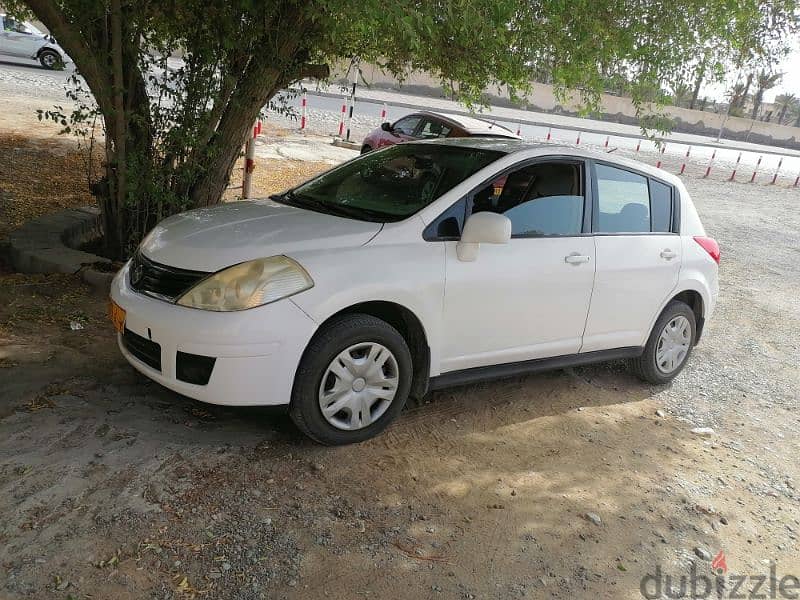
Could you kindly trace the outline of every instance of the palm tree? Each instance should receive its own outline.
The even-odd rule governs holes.
[[[691,102],[693,90],[689,85],[682,83],[678,83],[673,86],[673,102],[675,106],[687,106]]]
[[[756,81],[757,88],[753,98],[753,107],[751,117],[754,121],[757,117],[763,101],[763,96],[766,91],[776,86],[782,78],[783,73],[771,73],[765,70],[762,70],[757,74]]]
[[[777,95],[774,102],[775,110],[778,110],[778,115],[777,122],[780,124],[785,124],[787,113],[791,115],[798,109],[800,109],[800,102],[794,94],[785,93]]]

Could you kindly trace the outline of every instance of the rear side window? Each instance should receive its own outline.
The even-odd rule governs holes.
[[[491,182],[474,194],[472,200],[472,213],[487,211],[502,214],[512,220],[512,237],[523,237],[565,235],[577,235],[582,233],[584,202],[582,163],[554,162],[541,162],[509,173]]]
[[[595,231],[601,233],[631,233],[668,232],[672,231],[673,211],[673,190],[671,186],[630,171],[602,164],[595,165],[597,181],[598,213],[596,217]]]
[[[667,185],[651,179],[650,182],[650,190],[652,225],[651,230],[654,232],[671,232],[673,203],[672,196],[672,188]]]
[[[418,135],[423,139],[436,139],[446,137],[450,134],[451,128],[440,121],[431,119],[426,119],[423,123]]]

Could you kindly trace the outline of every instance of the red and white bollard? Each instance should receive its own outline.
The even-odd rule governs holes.
[[[608,148],[609,144],[609,137],[611,136],[607,136],[604,143],[604,148]]]
[[[344,133],[345,117],[346,116],[348,100],[346,98],[343,102],[340,115],[340,119],[339,123],[338,134],[339,138],[342,138]]]
[[[251,197],[252,183],[252,174],[255,168],[255,139],[258,134],[259,126],[259,121],[253,127],[253,135],[249,137],[246,143],[245,154],[245,162],[243,174],[242,189],[242,198],[246,199]]]
[[[551,138],[552,128],[548,128],[547,136],[546,137],[546,141],[551,141]]]
[[[665,152],[666,144],[664,143],[661,148],[659,160],[657,161],[656,168],[661,168],[662,164],[662,159]]]
[[[300,127],[301,131],[306,130],[307,120],[307,93],[304,91],[302,95],[301,104],[301,122]]]
[[[759,157],[756,165],[750,180],[750,183],[753,183],[755,181],[757,174],[759,168],[763,158],[763,155],[759,155]]]
[[[685,158],[680,169],[679,174],[680,175],[684,174],[688,158],[690,154],[692,148],[693,147],[689,146],[685,155]]]
[[[636,149],[637,154],[640,150],[641,144],[641,139],[639,139],[636,148]]]
[[[739,152],[733,171],[729,179],[729,181],[733,181],[735,180],[735,176],[742,156],[742,152]]]
[[[387,118],[387,103],[383,103],[380,117],[381,119],[381,123],[386,122]]]
[[[780,157],[779,162],[774,175],[771,182],[771,186],[775,184],[779,175],[783,160],[783,157]]]
[[[709,177],[716,154],[716,149],[714,149],[708,165],[704,175],[705,176],[702,177],[707,178]]]

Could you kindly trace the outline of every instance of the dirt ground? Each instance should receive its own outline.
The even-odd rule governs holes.
[[[658,573],[672,575],[672,591],[664,583],[660,594],[678,597],[678,577],[693,572],[711,575],[709,558],[724,550],[729,575],[800,574],[797,534],[800,524],[798,442],[800,287],[800,191],[783,187],[730,183],[692,178],[686,179],[708,231],[720,241],[723,252],[720,304],[685,372],[669,387],[650,387],[631,377],[622,363],[552,372],[442,391],[409,405],[397,423],[379,438],[357,446],[334,448],[315,447],[298,433],[282,410],[215,408],[178,396],[137,375],[121,358],[105,315],[105,301],[70,276],[26,276],[0,271],[0,599],[277,598],[390,599],[641,598],[641,578]],[[276,186],[307,173],[282,176],[279,163],[270,170]],[[711,435],[691,433],[694,427],[713,427]]]

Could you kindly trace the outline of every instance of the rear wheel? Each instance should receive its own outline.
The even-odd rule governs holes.
[[[365,154],[371,151],[372,151],[372,147],[370,145],[366,144],[361,147],[361,151],[360,152],[361,154]]]
[[[290,407],[290,415],[300,430],[317,442],[328,445],[340,445],[363,441],[380,433],[401,411],[409,394],[412,376],[412,359],[407,345],[401,334],[389,324],[375,317],[362,314],[351,314],[334,319],[317,334],[306,349],[296,374]]]
[[[40,63],[45,69],[55,70],[63,68],[63,62],[59,53],[53,50],[43,50],[38,57]]]
[[[694,311],[686,304],[679,301],[673,301],[664,310],[654,326],[642,355],[632,361],[632,369],[636,375],[645,381],[656,384],[665,384],[675,378],[685,366],[696,341],[696,321]]]

